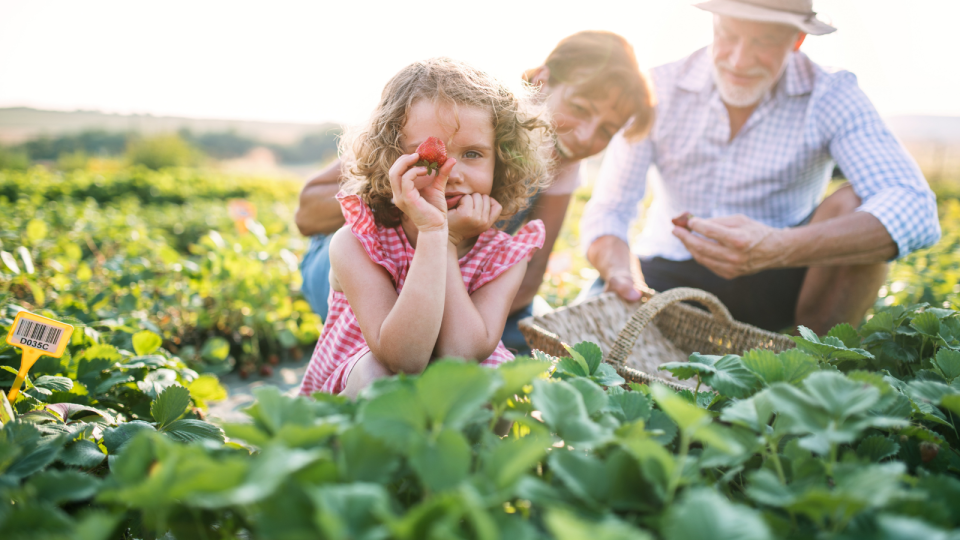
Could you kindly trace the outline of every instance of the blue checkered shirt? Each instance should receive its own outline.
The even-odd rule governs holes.
[[[892,135],[849,71],[829,71],[815,64],[801,52],[792,53],[777,85],[766,95],[732,142],[730,138],[729,119],[713,80],[709,49],[701,49],[683,60],[653,69],[652,76],[658,99],[656,125],[648,138],[632,145],[618,133],[608,146],[593,194],[580,224],[584,250],[600,236],[613,235],[629,243],[627,232],[649,185],[654,197],[642,231],[632,249],[642,258],[658,256],[673,260],[686,260],[692,257],[672,231],[671,218],[688,211],[699,217],[716,217],[741,214],[772,227],[783,228],[800,224],[818,207],[836,162],[863,203],[857,210],[870,213],[882,223],[898,247],[899,257],[936,243],[940,236],[935,197],[914,160]],[[651,165],[655,165],[659,175],[646,176]]]

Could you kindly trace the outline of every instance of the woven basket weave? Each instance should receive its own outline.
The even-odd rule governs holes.
[[[661,363],[687,360],[692,352],[712,355],[739,354],[756,347],[779,352],[795,346],[788,337],[736,321],[717,297],[705,291],[689,288],[675,288],[662,293],[644,291],[640,302],[626,302],[614,293],[606,293],[574,306],[562,307],[545,315],[522,319],[518,325],[530,347],[554,356],[567,356],[561,343],[574,344],[585,340],[597,343],[603,352],[605,361],[613,365],[619,374],[629,382],[646,383],[657,381],[677,389],[692,388],[695,382],[675,380],[669,372],[656,370]],[[694,301],[707,307],[710,312],[682,303]]]

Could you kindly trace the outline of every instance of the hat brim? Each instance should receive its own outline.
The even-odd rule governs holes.
[[[836,28],[818,19],[815,13],[805,14],[781,11],[733,0],[711,0],[694,5],[694,6],[706,11],[735,18],[742,19],[791,25],[810,35],[823,35],[835,32]]]

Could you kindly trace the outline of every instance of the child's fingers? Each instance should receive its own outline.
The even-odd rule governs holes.
[[[495,199],[489,196],[491,209],[490,223],[496,223],[499,219],[502,212],[502,205]]]
[[[491,198],[487,195],[481,196],[482,203],[482,207],[481,218],[483,222],[488,222],[489,220],[491,208]]]
[[[406,155],[401,155],[390,168],[388,176],[391,183],[391,187],[395,197],[399,196],[402,192],[402,176],[416,163],[419,158],[417,153]]]
[[[444,190],[450,174],[454,166],[458,162],[453,158],[448,158],[444,165],[439,169],[435,180],[433,184],[434,188],[444,192]]]

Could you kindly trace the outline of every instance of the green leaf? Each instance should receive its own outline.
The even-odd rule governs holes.
[[[45,470],[31,477],[27,483],[28,489],[33,490],[39,500],[56,505],[66,502],[80,501],[92,498],[97,492],[100,482],[96,477],[76,471]]]
[[[728,397],[743,398],[752,394],[759,384],[757,379],[742,363],[739,357],[735,355],[727,355],[718,359],[714,365],[716,372],[705,377],[704,381],[712,388],[722,395]]]
[[[414,446],[409,457],[410,464],[416,472],[421,481],[426,488],[434,492],[444,491],[456,486],[468,476],[472,456],[469,444],[460,432],[449,429],[444,429],[433,442],[423,438]]]
[[[608,391],[609,404],[613,412],[622,422],[626,423],[641,420],[645,421],[649,419],[652,410],[650,399],[643,394],[638,392],[624,392],[619,387],[615,387],[621,392],[613,393]]]
[[[593,371],[591,367],[584,357],[580,352],[573,348],[565,344],[562,344],[563,346],[570,354],[572,358],[582,369],[585,375],[585,376],[589,376]]]
[[[548,459],[550,469],[576,497],[589,506],[600,508],[606,500],[606,495],[610,488],[610,484],[604,463],[595,457],[577,452],[559,450],[551,453]]]
[[[581,540],[587,538],[607,540],[652,540],[652,536],[645,531],[636,528],[612,516],[608,516],[600,521],[587,519],[561,507],[553,507],[548,510],[545,520],[546,525],[552,536],[558,540]]]
[[[222,443],[224,442],[224,432],[217,426],[204,421],[192,419],[182,419],[170,423],[161,428],[160,431],[181,442],[188,443],[205,440],[216,441]]]
[[[209,362],[216,363],[220,363],[224,361],[229,357],[230,351],[230,345],[228,341],[222,337],[216,336],[210,338],[204,342],[200,352],[201,358]]]
[[[539,377],[550,369],[551,364],[538,360],[520,357],[512,362],[506,362],[497,367],[496,371],[503,380],[502,386],[496,391],[491,399],[491,403],[500,403],[523,391],[523,387],[531,384],[534,379]]]
[[[73,381],[68,377],[44,375],[34,380],[33,383],[36,387],[49,389],[49,390],[57,392],[69,392],[73,387]]]
[[[937,352],[934,362],[940,370],[945,378],[950,381],[960,376],[960,351],[943,348]]]
[[[190,405],[190,393],[188,389],[178,385],[172,385],[164,389],[151,404],[150,411],[157,424],[158,429],[162,429],[182,416]]]
[[[941,325],[939,317],[935,314],[930,312],[924,312],[915,316],[910,323],[910,326],[923,335],[928,337],[935,338],[939,336]]]
[[[773,406],[768,397],[768,391],[764,390],[749,398],[736,401],[724,408],[720,416],[720,420],[746,427],[760,434],[765,434],[768,430],[768,426],[773,414]]]
[[[856,452],[859,457],[866,459],[872,462],[879,462],[885,459],[896,455],[899,451],[899,445],[890,438],[880,435],[873,435],[863,439],[857,447]]]
[[[533,382],[534,389],[530,397],[534,407],[541,412],[543,421],[565,441],[575,447],[599,445],[606,441],[613,434],[610,430],[601,426],[590,419],[581,394],[575,387],[565,381],[558,381],[550,382],[538,379]]]
[[[873,315],[862,327],[865,333],[884,332],[892,333],[895,327],[894,324],[894,317],[888,312],[882,311]]]
[[[684,540],[707,537],[713,540],[771,540],[773,535],[760,513],[746,506],[732,503],[722,496],[708,489],[698,488],[687,492],[682,501],[670,507],[666,515],[662,532],[665,540]]]
[[[602,386],[618,386],[626,383],[626,381],[618,374],[613,366],[607,363],[601,363],[590,378],[594,382]]]
[[[507,438],[484,457],[483,470],[484,476],[493,480],[496,486],[501,489],[505,489],[513,485],[520,480],[523,475],[537,465],[546,453],[547,449],[550,445],[550,440],[533,435],[528,435],[521,438]]]
[[[573,346],[572,349],[582,356],[587,366],[590,375],[594,374],[599,366],[603,361],[603,352],[597,344],[589,342],[582,342]]]
[[[557,363],[555,375],[560,375],[560,374],[578,377],[585,377],[589,375],[586,370],[587,368],[585,361],[581,360],[580,362],[571,357],[561,357]]]
[[[120,384],[124,384],[130,382],[134,382],[134,377],[125,373],[119,372],[111,375],[106,379],[95,386],[93,393],[96,394],[101,394],[105,393],[114,387]]]
[[[846,348],[850,348],[861,347],[861,341],[860,337],[854,328],[849,323],[843,323],[833,327],[828,333],[828,337],[834,337],[840,340]]]
[[[147,330],[146,330],[135,333],[132,337],[132,341],[135,352],[139,356],[149,355],[159,349],[162,343],[162,339],[156,334]]]
[[[760,379],[768,385],[778,382],[786,382],[792,384],[798,383],[811,373],[817,371],[817,360],[798,349],[789,349],[778,354],[764,349],[754,349],[744,354],[741,360],[744,366],[752,372]]]
[[[370,435],[364,430],[359,427],[354,427],[343,432],[339,439],[342,450],[340,454],[341,464],[341,470],[345,480],[351,482],[364,482],[387,483],[394,472],[399,466],[401,457],[396,448]]]
[[[821,343],[820,339],[815,332],[806,327],[801,325],[797,327],[800,334],[803,339],[813,343]]]
[[[156,431],[154,427],[148,423],[137,420],[120,424],[114,428],[108,428],[104,430],[102,442],[109,452],[111,456],[119,453],[124,447],[128,443],[133,439],[136,434],[142,431]]]
[[[228,394],[226,389],[219,381],[216,376],[208,374],[202,374],[187,385],[190,395],[199,408],[206,410],[208,401],[221,401],[227,398]]]
[[[361,405],[358,414],[358,421],[368,433],[389,443],[399,445],[400,448],[407,449],[425,435],[427,427],[427,413],[418,396],[411,388],[404,386],[380,395]]]
[[[608,406],[608,397],[602,388],[588,379],[582,378],[577,378],[566,381],[579,391],[583,399],[586,410],[588,416],[592,416]]]
[[[647,431],[656,432],[662,432],[661,434],[653,436],[653,439],[662,445],[669,445],[677,436],[679,429],[675,422],[661,410],[653,410],[645,426]]]
[[[494,371],[485,368],[476,363],[468,363],[457,360],[441,360],[430,365],[416,381],[417,394],[433,424],[458,429],[484,405],[502,383],[501,379],[495,376]]]
[[[117,421],[109,414],[98,409],[73,403],[56,403],[45,405],[45,408],[57,414],[64,423],[69,423],[77,417],[81,417],[86,416],[82,413],[90,413],[100,416],[106,423],[113,424]]]
[[[711,422],[711,418],[709,413],[684,399],[668,388],[660,384],[650,385],[651,395],[660,409],[670,417],[681,429],[693,431]]]
[[[305,489],[317,510],[313,514],[314,521],[322,533],[321,537],[328,538],[358,539],[363,538],[373,539],[385,537],[387,533],[382,527],[381,521],[388,516],[392,518],[391,499],[382,485],[360,483],[344,485],[327,485]]]
[[[58,457],[60,461],[66,464],[88,469],[100,464],[107,457],[95,442],[86,439],[82,439],[68,443]]]
[[[263,386],[252,391],[257,400],[245,410],[246,414],[252,418],[257,426],[266,433],[274,435],[280,432],[283,427],[288,424],[308,426],[314,424],[316,420],[315,410],[321,406],[319,403],[303,397],[291,397],[283,395],[276,386]]]
[[[693,362],[692,356],[690,362],[670,362],[664,363],[658,366],[657,370],[664,370],[668,371],[678,379],[685,380],[698,375],[703,376],[715,373],[716,369],[711,365]]]

